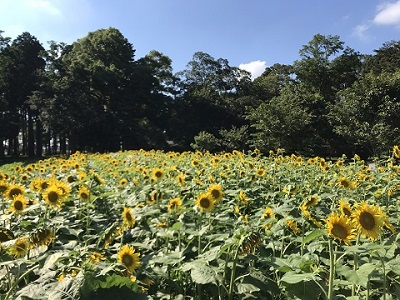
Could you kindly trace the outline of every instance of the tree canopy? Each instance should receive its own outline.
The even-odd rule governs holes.
[[[359,151],[367,156],[379,155],[388,147],[399,143],[400,117],[399,91],[400,75],[400,41],[388,41],[372,55],[364,55],[346,46],[339,36],[317,34],[299,50],[299,58],[291,65],[283,65],[278,62],[266,68],[261,76],[251,81],[250,73],[231,65],[227,59],[214,57],[204,52],[195,52],[184,70],[174,73],[171,58],[155,49],[144,56],[136,59],[134,46],[115,27],[91,32],[69,45],[50,41],[47,50],[31,33],[25,32],[13,40],[0,32],[0,154],[37,156],[75,151],[115,151],[121,149],[149,149],[219,151],[238,149],[244,151],[257,148],[264,152],[277,148],[284,148],[290,152],[321,156],[349,154]]]

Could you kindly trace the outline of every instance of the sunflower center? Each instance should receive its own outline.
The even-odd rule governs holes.
[[[209,199],[207,198],[201,198],[199,202],[201,207],[205,208],[205,209],[209,208],[211,204]]]
[[[123,255],[122,259],[122,263],[127,266],[131,266],[133,263],[133,259],[131,255],[127,254]]]
[[[158,171],[156,172],[155,173],[155,177],[160,178],[162,177],[162,172]]]
[[[21,191],[19,188],[14,188],[10,190],[9,195],[12,199],[13,196],[16,196],[23,193]]]
[[[372,215],[368,212],[363,212],[360,214],[359,221],[360,223],[364,229],[369,230],[373,229],[376,224],[373,215]]]
[[[23,210],[23,203],[20,201],[15,201],[14,204],[14,208],[19,211],[22,210]]]
[[[211,191],[211,196],[212,194],[213,198],[218,199],[219,198],[221,194],[220,194],[219,190],[214,189]]]
[[[331,233],[335,236],[341,239],[345,239],[348,235],[348,233],[345,227],[339,224],[334,224],[332,228]]]
[[[88,194],[84,192],[82,192],[80,196],[81,196],[82,199],[86,200],[88,198]]]
[[[7,187],[3,185],[1,186],[0,187],[0,193],[2,193],[7,190]]]
[[[133,219],[133,218],[130,212],[127,212],[125,215],[126,218],[128,222],[132,221]]]
[[[345,215],[350,217],[351,216],[351,212],[346,208],[344,206],[343,211],[343,212]]]
[[[48,197],[49,202],[54,203],[56,203],[57,202],[59,198],[58,193],[54,191],[51,191],[49,192],[47,197]]]

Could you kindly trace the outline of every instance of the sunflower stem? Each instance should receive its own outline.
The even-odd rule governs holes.
[[[383,258],[378,254],[379,257],[382,265],[383,275],[383,298],[381,299],[386,300],[386,292],[387,288],[386,273],[385,264]]]
[[[236,267],[238,257],[240,248],[240,243],[237,247],[234,257],[233,262],[232,268],[230,281],[228,295],[228,300],[232,300],[233,296],[233,288],[235,279]]]
[[[333,241],[330,237],[329,239],[329,247],[330,267],[329,277],[328,294],[328,300],[330,300],[334,299],[334,295],[333,291],[335,272],[335,266],[336,256],[333,250]]]
[[[357,271],[358,267],[358,256],[356,252],[353,252],[354,260],[354,271]],[[355,295],[356,284],[354,282],[352,285],[352,296],[356,296]],[[356,242],[356,246],[360,245],[359,244],[360,238],[360,232],[357,236]]]

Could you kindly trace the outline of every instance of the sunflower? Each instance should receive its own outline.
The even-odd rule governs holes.
[[[29,250],[29,242],[28,238],[24,237],[22,238],[18,238],[14,243],[9,249],[10,254],[18,258],[25,256]]]
[[[5,242],[11,240],[15,238],[13,232],[8,229],[4,228],[0,228],[0,243],[3,242]]]
[[[326,220],[327,230],[328,234],[333,237],[333,238],[344,242],[348,245],[351,239],[353,239],[356,237],[356,233],[350,218],[346,215],[343,214],[339,216],[336,212],[330,215]]]
[[[393,146],[393,156],[398,159],[400,159],[400,149],[398,145],[394,145],[396,146]]]
[[[124,207],[123,210],[122,215],[123,223],[129,227],[130,227],[134,226],[135,222],[135,218],[131,208],[127,207]]]
[[[104,255],[102,253],[94,251],[95,252],[90,253],[89,260],[91,263],[95,264],[105,260],[106,259]]]
[[[27,202],[25,198],[22,194],[18,194],[16,197],[15,195],[9,209],[16,214],[20,214],[26,207],[27,206]]]
[[[370,205],[364,201],[360,203],[355,205],[355,209],[352,215],[354,225],[361,233],[362,237],[367,237],[372,240],[376,240],[379,236],[382,230],[384,223],[384,217],[383,213],[379,207],[374,205]]]
[[[346,215],[347,217],[351,217],[352,213],[352,209],[350,204],[342,199],[340,199],[339,202],[340,209],[342,214]]]
[[[212,196],[208,193],[203,193],[199,195],[196,202],[196,205],[200,208],[201,212],[210,212],[213,210],[215,202]]]
[[[30,186],[30,189],[36,192],[40,192],[42,189],[43,182],[45,182],[46,181],[42,178],[34,178],[31,182],[29,186]]]
[[[311,195],[305,200],[303,202],[301,206],[302,207],[307,210],[308,209],[315,206],[319,203],[320,199],[317,195]]]
[[[221,199],[222,199],[223,195],[222,187],[219,185],[218,184],[214,184],[209,187],[208,192],[212,197],[217,204]]]
[[[185,175],[182,173],[181,173],[177,175],[177,180],[179,185],[184,185],[185,181]]]
[[[244,191],[240,190],[239,193],[239,200],[240,200],[242,204],[247,205],[248,203],[247,197]]]
[[[79,197],[85,201],[89,200],[90,195],[90,191],[89,190],[86,186],[81,186],[81,187],[78,192]]]
[[[121,178],[123,179],[120,179],[119,183],[119,187],[122,188],[126,186],[128,182],[129,181],[125,178]]]
[[[9,188],[9,184],[5,181],[4,180],[0,180],[0,194],[4,194],[7,190]]]
[[[257,176],[262,177],[264,177],[266,173],[265,169],[259,168],[261,169],[257,169],[256,172]]]
[[[153,168],[152,174],[152,178],[155,180],[159,180],[164,176],[164,172],[163,170],[159,168],[155,168],[154,170]]]
[[[339,178],[338,184],[344,188],[347,189],[351,189],[355,186],[354,185],[350,180],[345,177],[340,177],[342,178]]]
[[[55,235],[54,230],[47,228],[41,228],[32,234],[30,238],[30,241],[33,247],[34,246],[38,247],[41,246],[46,246],[50,244],[55,238]]]
[[[61,204],[64,199],[63,195],[61,193],[60,189],[55,185],[50,185],[42,194],[42,196],[46,203],[53,207],[57,207],[60,208],[61,206]]]
[[[56,181],[54,184],[57,186],[60,191],[62,196],[65,198],[67,198],[69,195],[71,191],[71,189],[68,184],[65,183],[61,181]]]
[[[179,198],[172,198],[174,199],[170,199],[169,204],[167,207],[169,212],[173,212],[179,209],[182,205],[182,200]]]
[[[5,194],[5,198],[9,200],[13,200],[14,198],[14,196],[20,195],[24,195],[25,193],[25,189],[22,185],[14,184],[10,184],[8,188],[4,193]]]
[[[298,226],[296,221],[292,219],[290,219],[285,221],[285,225],[289,227],[295,234],[296,232],[296,234],[301,232],[300,228]]]
[[[274,218],[275,216],[275,214],[271,207],[266,207],[264,211],[263,218],[266,219]]]
[[[133,246],[125,245],[119,250],[118,255],[118,262],[122,263],[129,271],[129,272],[134,273],[137,268],[141,265],[141,263],[139,259],[140,253],[135,253],[135,250]]]

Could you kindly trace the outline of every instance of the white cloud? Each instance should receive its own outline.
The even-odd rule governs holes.
[[[253,79],[254,79],[262,74],[267,66],[265,61],[256,60],[258,61],[253,61],[249,63],[241,64],[240,63],[239,68],[247,71],[251,73],[252,80]]]
[[[368,29],[371,27],[370,23],[366,23],[358,25],[354,28],[353,29],[353,35],[358,37],[361,40],[368,40],[369,38],[368,34],[367,33]]]
[[[400,25],[400,0],[399,1],[392,3],[387,3],[378,7],[378,12],[376,16],[375,16],[373,20],[374,24],[381,25]]]

